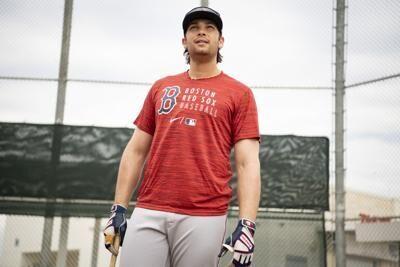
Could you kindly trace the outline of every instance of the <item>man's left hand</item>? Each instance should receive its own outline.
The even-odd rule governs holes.
[[[221,249],[219,256],[220,257],[224,256],[228,250],[234,253],[232,262],[235,267],[241,267],[250,266],[252,261],[254,249],[255,245],[254,244],[255,222],[245,219],[240,219],[236,228],[232,235],[227,238]]]

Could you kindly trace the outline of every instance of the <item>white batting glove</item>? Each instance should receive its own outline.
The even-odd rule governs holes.
[[[217,256],[221,257],[225,255],[227,251],[233,252],[233,260],[232,262],[235,267],[243,267],[250,266],[252,262],[254,247],[255,247],[253,238],[255,231],[256,226],[254,222],[247,219],[240,219],[236,228],[232,235],[228,237],[222,247],[219,255]]]

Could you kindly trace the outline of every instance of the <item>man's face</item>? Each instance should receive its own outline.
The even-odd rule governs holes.
[[[224,42],[224,38],[220,34],[216,26],[212,21],[205,19],[198,19],[191,22],[182,41],[183,46],[188,49],[191,58],[196,58],[209,59],[216,58],[218,50],[223,47]]]

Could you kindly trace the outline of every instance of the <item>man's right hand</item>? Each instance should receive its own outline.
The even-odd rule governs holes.
[[[103,231],[105,239],[105,247],[114,255],[118,255],[118,251],[115,250],[113,245],[116,234],[120,234],[120,246],[122,246],[127,226],[126,216],[125,216],[127,209],[123,206],[119,204],[114,204],[111,209],[111,214],[109,219]]]

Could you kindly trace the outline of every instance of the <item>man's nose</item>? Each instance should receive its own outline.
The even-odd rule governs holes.
[[[205,36],[206,32],[205,28],[201,27],[199,27],[198,34],[199,35],[203,36],[204,34]]]

